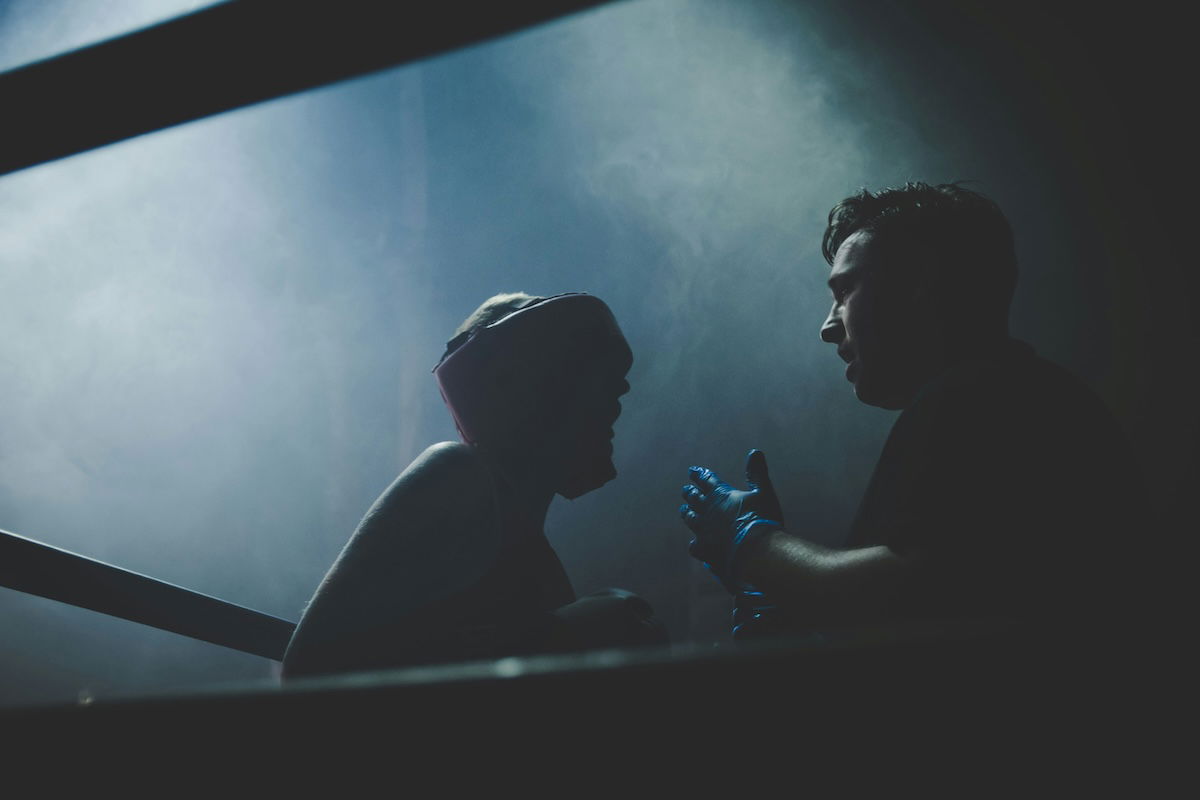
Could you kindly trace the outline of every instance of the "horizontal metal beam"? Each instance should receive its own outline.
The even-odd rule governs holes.
[[[605,0],[554,0],[501,2],[452,2],[413,4],[377,0],[233,0],[152,27],[0,74],[0,105],[5,119],[0,127],[0,175],[210,115],[445,52],[601,4]]]
[[[294,629],[295,623],[38,542],[0,529],[0,585],[267,658],[281,660]]]

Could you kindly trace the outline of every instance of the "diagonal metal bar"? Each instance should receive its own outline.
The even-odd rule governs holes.
[[[281,660],[294,629],[295,623],[54,547],[0,529],[0,585],[267,658]]]
[[[446,2],[417,4],[371,0],[233,0],[139,31],[0,74],[0,175],[206,116],[430,56],[512,32],[606,2],[602,0],[529,0],[513,2]]]

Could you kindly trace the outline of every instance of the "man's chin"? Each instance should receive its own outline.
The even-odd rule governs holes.
[[[557,493],[567,499],[572,500],[596,489],[600,488],[617,477],[617,472],[610,459],[604,463],[595,465],[564,480]]]
[[[857,399],[864,404],[887,410],[903,410],[908,404],[908,398],[901,398],[892,393],[885,393],[873,390],[868,384],[865,388],[861,381],[854,384],[854,389]]]

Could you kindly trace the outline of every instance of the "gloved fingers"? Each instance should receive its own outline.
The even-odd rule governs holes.
[[[703,507],[708,503],[710,498],[705,495],[695,486],[690,483],[682,487],[681,495],[687,504],[697,508]]]
[[[657,645],[662,645],[669,644],[670,640],[669,634],[664,624],[655,617],[652,616],[640,621],[640,625],[638,642],[642,644]]]
[[[701,533],[698,529],[700,518],[694,509],[686,503],[680,506],[679,513],[685,524],[696,533]]]
[[[689,474],[694,482],[703,493],[710,495],[719,488],[726,485],[715,472],[706,468],[697,466],[689,467]]]
[[[642,618],[651,616],[653,612],[652,606],[643,598],[635,593],[620,588],[607,588],[595,592],[590,595],[615,599],[620,601],[625,609],[634,612],[637,616]]]

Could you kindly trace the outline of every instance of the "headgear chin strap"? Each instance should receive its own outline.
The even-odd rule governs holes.
[[[608,306],[596,297],[583,293],[569,293],[527,301],[517,310],[494,323],[456,337],[448,343],[446,352],[433,371],[442,395],[464,443],[479,444],[513,432],[514,420],[525,419],[540,409],[530,408],[529,387],[512,378],[520,373],[552,378],[569,370],[571,353],[596,351],[605,345],[622,348],[628,353],[628,346]]]

